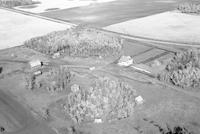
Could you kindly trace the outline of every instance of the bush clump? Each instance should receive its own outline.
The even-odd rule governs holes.
[[[200,51],[192,49],[194,50],[190,50],[183,52],[179,52],[175,54],[175,55],[167,65],[165,70],[159,75],[159,79],[162,80],[170,82],[175,85],[183,88],[190,87],[195,88],[200,87],[200,57],[199,52]]]
[[[31,0],[0,0],[0,7],[5,7],[9,8],[18,6],[29,5],[37,3],[38,2],[34,2]]]
[[[170,127],[169,124],[166,123],[166,127],[161,126],[161,125],[156,122],[155,121],[144,118],[143,120],[146,122],[150,123],[151,124],[155,127],[158,128],[158,129],[160,133],[161,134],[193,134],[193,132],[190,132],[186,127],[177,125],[177,126]],[[141,131],[137,128],[135,129],[140,131],[139,132]]]
[[[179,5],[177,9],[183,13],[190,13],[199,14],[200,12],[200,4],[194,3],[185,3],[180,5]]]
[[[70,56],[84,57],[95,56],[100,56],[104,57],[111,56],[117,56],[121,54],[122,46],[122,40],[109,34],[106,34],[95,29],[78,26],[79,27],[77,27],[62,31],[58,31],[50,33],[44,36],[33,38],[25,42],[24,45],[27,47],[35,50],[48,55],[52,55],[59,52],[62,56],[62,54],[67,54]]]
[[[118,81],[109,79],[111,78],[105,77],[97,79],[92,86],[88,89],[87,90],[82,88],[78,85],[73,85],[71,88],[71,92],[68,96],[68,99],[64,107],[64,108],[67,113],[76,123],[80,123],[86,121],[94,121],[95,119],[99,119],[103,121],[106,121],[119,119],[126,118],[132,115],[134,111],[134,108],[136,104],[135,100],[136,94],[135,90],[132,89],[127,83],[117,80]]]
[[[35,87],[35,83],[36,77],[31,73],[27,73],[25,77],[26,84],[26,88],[29,90],[33,90]]]
[[[184,127],[180,126],[176,126],[172,128],[170,128],[168,127],[167,129],[159,128],[160,133],[163,134],[195,134],[193,133],[189,131],[187,131],[189,130]]]

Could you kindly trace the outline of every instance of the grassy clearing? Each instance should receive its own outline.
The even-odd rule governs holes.
[[[103,57],[112,56],[118,56],[121,54],[122,48],[122,40],[117,37],[115,37],[112,35],[106,34],[96,30],[95,29],[87,28],[79,26],[79,27],[72,28],[68,30],[52,32],[44,36],[33,38],[25,42],[24,45],[27,47],[35,50],[48,55],[52,55],[56,53],[64,54],[70,56],[82,57],[99,56]]]
[[[0,0],[0,7],[6,7],[10,8],[18,6],[29,5],[38,3],[39,2],[35,2],[31,0]]]
[[[183,13],[199,14],[200,14],[200,4],[194,3],[185,3],[180,5],[179,5],[177,9]]]
[[[200,55],[199,50],[194,49],[183,52],[180,52],[176,53],[176,54],[167,65],[164,71],[159,75],[159,79],[165,81],[169,82],[175,85],[180,87],[185,88],[189,87],[196,88],[200,87]]]

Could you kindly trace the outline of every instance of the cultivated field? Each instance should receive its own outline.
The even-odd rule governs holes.
[[[121,33],[130,35],[137,36],[154,39],[161,40],[176,42],[179,42],[193,44],[199,44],[200,40],[199,35],[200,29],[198,26],[200,22],[200,16],[193,15],[189,14],[185,14],[178,12],[172,11],[174,12],[166,12],[146,17],[128,21],[112,25],[105,27],[105,29]]]
[[[9,11],[5,11],[7,10],[0,9],[0,17],[2,18],[0,21],[0,41],[1,39],[0,45],[0,49],[3,49],[18,46],[22,45],[24,41],[32,37],[43,35],[53,31],[60,30],[64,30],[72,26],[68,25],[67,25],[54,22],[43,19],[32,17],[27,15],[19,14],[21,13],[16,13]]]

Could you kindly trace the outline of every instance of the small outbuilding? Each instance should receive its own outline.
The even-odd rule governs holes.
[[[30,67],[33,68],[41,67],[42,66],[42,62],[41,61],[37,59],[38,60],[31,60],[29,63]]]

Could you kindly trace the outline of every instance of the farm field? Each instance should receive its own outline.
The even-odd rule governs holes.
[[[200,22],[200,16],[198,15],[187,14],[181,13],[177,11],[172,11],[170,12],[166,12],[146,17],[137,19],[135,19],[105,27],[105,29],[116,32],[130,35],[135,36],[137,36],[145,38],[149,38],[158,40],[162,40],[174,42],[179,42],[191,44],[199,44],[200,40],[199,39],[198,32],[199,34],[200,30],[198,26]]]
[[[22,14],[1,9],[0,10],[0,17],[2,18],[0,21],[0,49],[4,49],[21,45],[24,41],[30,38],[37,36],[43,35],[53,31],[59,30],[63,30],[71,27],[71,25],[68,25],[47,20],[34,17],[27,15]]]
[[[191,2],[196,1],[198,2],[198,0],[141,0],[116,0],[114,1],[94,4],[86,6],[82,6],[73,8],[68,8],[40,13],[43,16],[54,18],[58,19],[77,24],[86,24],[102,28],[111,25],[123,22],[134,19],[145,17],[147,16],[165,12],[167,11],[171,11],[177,8],[179,4],[187,2]]]

